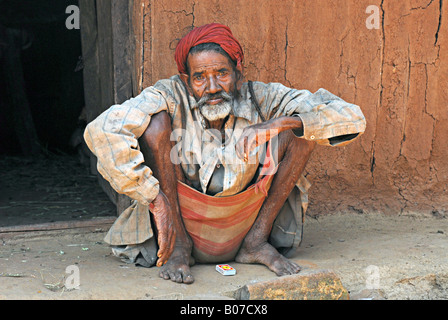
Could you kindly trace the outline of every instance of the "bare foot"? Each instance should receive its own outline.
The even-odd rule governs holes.
[[[185,248],[180,246],[176,246],[172,254],[165,265],[162,268],[159,274],[160,277],[166,280],[171,280],[175,282],[180,283],[190,284],[194,282],[194,278],[191,273],[190,268],[190,261],[191,249],[189,250]]]
[[[271,271],[275,272],[277,276],[281,276],[295,274],[300,272],[301,267],[295,263],[281,255],[274,247],[267,242],[264,242],[257,246],[250,247],[244,244],[243,245],[235,259],[236,262],[243,263],[257,263],[266,265]]]

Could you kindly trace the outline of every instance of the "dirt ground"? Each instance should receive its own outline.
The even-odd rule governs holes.
[[[103,240],[107,227],[91,231],[81,230],[55,231],[43,233],[31,233],[2,239],[0,250],[0,299],[59,299],[68,300],[91,299],[141,299],[150,300],[193,299],[230,299],[234,292],[246,284],[276,278],[274,274],[261,265],[245,265],[231,262],[238,272],[235,276],[225,277],[216,272],[213,265],[196,265],[191,268],[196,280],[192,285],[178,284],[158,278],[158,268],[147,269],[130,265],[111,255],[110,250]],[[340,214],[307,219],[304,238],[300,251],[293,259],[301,264],[304,269],[321,269],[332,270],[339,276],[351,299],[384,299],[391,300],[402,299],[423,300],[448,299],[448,257],[446,253],[448,242],[448,220],[444,218],[353,214]],[[72,289],[75,272],[73,266],[79,270],[79,287]]]
[[[46,223],[58,221],[79,221],[116,215],[115,207],[98,185],[96,176],[91,174],[88,168],[80,163],[79,159],[76,155],[47,153],[33,157],[5,156],[0,157],[1,176],[0,181],[0,227]]]
[[[178,284],[159,278],[157,268],[146,269],[127,264],[112,255],[110,249],[103,240],[110,224],[98,227],[16,234],[0,233],[0,299],[58,299],[69,300],[92,299],[146,299],[230,299],[238,289],[247,284],[277,278],[266,267],[259,265],[244,265],[231,262],[238,272],[235,276],[225,277],[215,271],[215,265],[195,265],[192,270],[196,280],[192,285]],[[294,260],[301,264],[304,270],[332,270],[337,274],[353,299],[448,299],[448,219],[444,216],[419,216],[345,213],[325,216],[307,217],[302,245]],[[17,157],[2,157],[0,161],[3,171],[0,181],[0,231],[14,226],[58,221],[89,220],[115,216],[115,207],[99,187],[96,180],[74,155],[50,155],[29,159]]]

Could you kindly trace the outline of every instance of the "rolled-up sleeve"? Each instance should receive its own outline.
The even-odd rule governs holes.
[[[303,125],[303,138],[311,141],[315,141],[320,144],[334,146],[343,146],[347,144],[363,133],[366,128],[366,121],[360,107],[354,104],[349,103],[337,96],[324,89],[320,89],[314,94],[307,90],[301,90],[291,89],[277,83],[267,85],[267,93],[265,100],[266,113],[272,118],[283,116],[297,116],[301,118]]]
[[[111,185],[119,193],[124,194],[143,204],[148,204],[153,201],[159,192],[159,182],[153,175],[151,169],[145,165],[143,155],[139,149],[138,140],[149,125],[152,115],[167,109],[167,105],[162,93],[153,87],[149,87],[136,97],[129,100],[120,105],[115,105],[111,107],[87,125],[84,134],[84,138],[89,148],[98,159],[97,166],[99,172]]]

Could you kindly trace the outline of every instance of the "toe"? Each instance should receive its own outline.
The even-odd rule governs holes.
[[[276,261],[275,262],[273,266],[273,270],[276,274],[278,276],[282,276],[296,274],[301,270],[300,266],[293,262],[288,259],[282,257]]]
[[[166,269],[160,272],[159,275],[162,278],[166,280],[170,280],[177,283],[181,283],[190,284],[194,282],[194,278],[189,271],[182,268],[179,268],[174,270],[170,269]]]
[[[159,277],[164,278],[162,279],[169,280],[170,278],[170,277],[167,272],[162,271],[159,273]]]
[[[194,282],[194,277],[190,274],[187,275],[183,277],[185,278],[182,279],[184,279],[183,283],[188,284],[190,284]]]
[[[287,268],[288,272],[291,274],[297,274],[299,271],[300,273],[301,267],[295,263],[291,261],[288,261]]]
[[[184,268],[186,269],[181,269],[179,270],[181,275],[181,282],[185,283],[186,284],[190,284],[194,282],[194,279],[191,273],[189,268]]]
[[[177,272],[171,274],[171,280],[178,283],[182,283],[182,275],[181,270],[177,270]]]

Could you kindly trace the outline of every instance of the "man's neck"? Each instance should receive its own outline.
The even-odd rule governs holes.
[[[222,136],[223,142],[225,141],[225,135],[224,126],[227,120],[228,120],[228,115],[226,118],[214,121],[212,121],[206,120],[207,129],[215,129],[221,132]]]
[[[227,116],[226,118],[217,120],[216,121],[212,121],[206,120],[208,130],[209,129],[211,129],[222,130],[226,121],[228,118]]]

